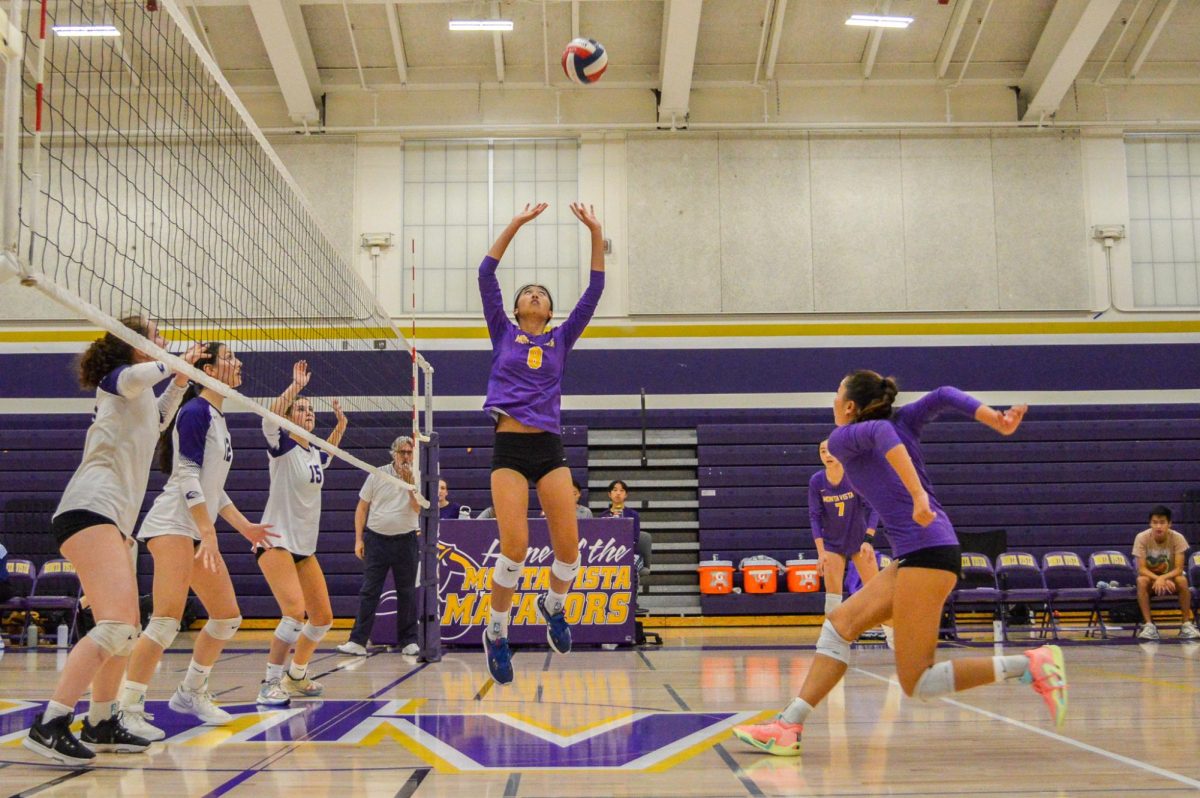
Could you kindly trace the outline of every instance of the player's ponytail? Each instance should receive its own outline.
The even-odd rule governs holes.
[[[853,422],[891,418],[893,405],[898,393],[898,384],[893,377],[884,377],[872,370],[858,370],[848,375],[844,381],[846,399],[854,401],[856,410]]]
[[[169,475],[173,469],[173,434],[178,413],[177,413],[160,435],[156,452],[156,456],[160,472]],[[205,366],[215,366],[221,343],[213,341],[204,343],[201,348],[203,353],[193,365],[202,371]],[[180,404],[180,409],[199,394],[201,388],[196,382],[189,382]]]

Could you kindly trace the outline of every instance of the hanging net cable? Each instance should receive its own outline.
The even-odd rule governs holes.
[[[411,416],[414,442],[425,440],[432,429],[432,368],[401,333],[345,255],[326,234],[320,220],[195,33],[178,0],[150,3],[119,0],[12,0],[7,10],[11,28],[25,33],[5,50],[3,261],[27,285],[107,331],[233,401],[229,409],[249,410],[357,468],[395,478],[362,459],[387,448]],[[314,376],[303,394],[322,412],[337,398],[349,417],[348,444],[337,447],[267,408],[291,381],[294,362],[306,359]],[[176,354],[199,342],[222,341],[244,362],[241,393],[193,367],[118,321],[134,314],[155,320]],[[113,36],[63,36],[64,26],[104,26]],[[414,483],[419,486],[419,459],[414,458]]]

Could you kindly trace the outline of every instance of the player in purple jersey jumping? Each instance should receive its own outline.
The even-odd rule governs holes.
[[[825,467],[810,478],[808,492],[808,508],[813,539],[818,551],[818,572],[825,582],[825,614],[828,615],[842,603],[842,595],[848,560],[853,563],[864,585],[878,574],[874,548],[874,540],[879,516],[866,504],[850,482],[841,463],[829,453],[827,440],[818,446],[820,457]],[[875,630],[867,635],[875,634],[875,640],[885,636],[891,639],[891,628],[886,626],[883,631]]]
[[[547,327],[553,315],[553,301],[547,288],[533,283],[518,289],[514,304],[515,324],[509,320],[495,273],[500,259],[518,230],[546,210],[547,204],[541,203],[519,212],[495,241],[479,267],[479,284],[493,355],[484,410],[494,418],[496,431],[492,462],[491,489],[500,538],[500,554],[494,565],[490,600],[491,612],[483,637],[489,670],[496,683],[507,684],[514,679],[507,634],[514,591],[520,579],[528,545],[528,487],[534,484],[548,523],[554,555],[548,592],[538,598],[538,608],[546,622],[548,643],[557,654],[571,651],[571,631],[564,614],[565,598],[580,567],[578,531],[572,481],[560,435],[561,384],[567,357],[596,310],[604,285],[603,232],[592,208],[574,202],[572,212],[590,231],[592,255],[589,285],[564,323],[553,329]]]
[[[886,525],[896,560],[825,619],[817,644],[816,655],[797,698],[771,723],[734,728],[734,735],[759,750],[782,756],[799,756],[803,721],[846,673],[851,642],[866,629],[893,617],[897,676],[905,694],[927,700],[993,682],[1019,679],[1041,693],[1057,725],[1063,724],[1067,708],[1067,678],[1061,650],[1056,646],[1044,646],[1016,655],[962,658],[934,663],[942,606],[958,580],[961,554],[954,528],[933,492],[919,443],[924,425],[948,409],[973,418],[1005,436],[1015,433],[1028,409],[1025,405],[998,412],[955,388],[942,387],[899,409],[892,408],[898,391],[895,380],[861,369],[843,379],[833,405],[836,428],[828,440],[829,451],[843,464],[847,476]]]

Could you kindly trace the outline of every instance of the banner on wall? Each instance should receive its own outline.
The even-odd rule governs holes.
[[[573,641],[580,644],[627,643],[634,642],[636,576],[634,563],[635,545],[632,519],[580,519],[579,524],[581,566],[565,606],[566,619],[572,625]],[[481,631],[489,618],[492,569],[500,551],[497,523],[490,520],[443,520],[439,526],[439,583],[442,637],[443,644],[479,646]],[[554,556],[545,520],[529,520],[529,549],[523,572],[514,594],[508,638],[513,644],[546,642],[545,628],[536,607],[537,598],[547,590]]]

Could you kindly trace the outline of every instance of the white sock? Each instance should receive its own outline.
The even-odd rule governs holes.
[[[298,664],[293,661],[288,668],[288,677],[295,681],[303,680],[306,676],[307,672],[307,664]]]
[[[199,664],[193,659],[190,663],[188,670],[182,683],[182,689],[191,692],[197,692],[204,686],[208,679],[212,666],[204,666]]]
[[[268,663],[266,670],[266,680],[269,681],[282,679],[284,668],[284,664],[276,664]]]
[[[548,588],[546,596],[546,608],[550,615],[555,615],[562,611],[565,601],[566,593],[558,593]]]
[[[45,723],[60,717],[73,714],[73,708],[52,700],[48,702],[42,716],[42,722]]]
[[[1020,678],[1029,670],[1029,659],[1023,655],[993,656],[994,677],[997,682]]]
[[[507,637],[510,610],[498,611],[493,608],[490,611],[490,618],[486,633],[489,639],[496,640]]]
[[[835,609],[842,604],[842,596],[839,594],[825,593],[825,615],[827,616]]]
[[[124,682],[121,697],[121,707],[124,709],[129,709],[143,705],[145,701],[145,696],[148,688],[147,684],[133,682],[128,680]]]
[[[113,717],[119,704],[116,700],[104,702],[98,702],[93,700],[90,704],[87,715],[89,722],[93,727],[100,723]]]
[[[798,724],[804,723],[809,714],[813,711],[813,707],[797,696],[781,714],[782,719],[787,723]]]

